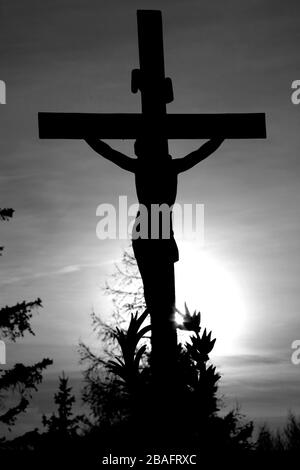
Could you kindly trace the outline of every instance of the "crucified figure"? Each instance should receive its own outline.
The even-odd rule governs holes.
[[[130,158],[112,148],[101,140],[89,138],[85,140],[93,150],[122,168],[135,174],[136,190],[139,203],[139,210],[136,217],[132,235],[132,246],[139,270],[142,278],[145,302],[151,318],[151,366],[154,387],[153,404],[162,402],[161,414],[171,413],[166,423],[171,419],[172,413],[171,399],[174,395],[174,386],[176,389],[177,340],[176,325],[174,321],[175,299],[175,285],[174,264],[179,258],[178,250],[172,228],[172,208],[176,200],[178,174],[189,169],[212,154],[221,144],[224,139],[214,139],[207,142],[197,150],[182,158],[174,159],[166,152],[158,151],[159,148],[166,148],[162,142],[153,142],[140,138],[135,141],[135,149],[136,159]],[[152,207],[163,205],[169,209],[168,214],[169,236],[165,239],[162,225],[167,221],[159,219],[158,226],[158,237],[152,238]],[[142,225],[147,227],[146,233],[140,235]]]
[[[173,159],[170,155],[157,153],[157,142],[152,142],[143,138],[136,139],[134,150],[137,158],[131,158],[113,149],[100,139],[89,138],[85,140],[92,149],[105,158],[111,161],[123,169],[135,174],[136,190],[139,203],[143,208],[143,214],[140,209],[137,214],[132,236],[132,245],[134,253],[143,282],[145,302],[150,312],[153,312],[153,300],[157,295],[157,285],[153,280],[157,275],[157,270],[163,270],[163,265],[167,272],[174,269],[174,264],[179,258],[178,248],[172,231],[172,207],[176,201],[178,174],[188,170],[215,152],[224,140],[220,138],[209,140],[196,150],[182,158]],[[154,205],[159,206],[166,205],[169,209],[169,236],[166,240],[162,235],[162,220],[158,231],[159,235],[154,240],[151,236],[151,209]],[[146,224],[146,238],[144,229],[141,233],[141,222]],[[147,219],[141,217],[145,214],[146,209]]]

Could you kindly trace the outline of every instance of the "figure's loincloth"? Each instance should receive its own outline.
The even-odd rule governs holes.
[[[157,262],[158,258],[160,262],[173,263],[177,262],[179,259],[179,251],[174,236],[172,225],[172,210],[163,215],[167,217],[166,224],[168,233],[163,235],[163,224],[161,218],[152,220],[152,215],[151,208],[148,209],[144,206],[146,210],[144,214],[146,218],[143,221],[140,210],[138,211],[133,229],[132,244],[133,249],[140,271],[145,262],[148,266],[153,265]],[[156,238],[152,236],[151,224],[154,224],[157,223],[156,230]],[[145,223],[146,230],[141,230],[141,223]],[[142,236],[146,234],[146,238]]]
[[[175,263],[179,260],[179,253],[177,245],[174,237],[173,236],[168,239],[146,239],[138,238],[132,240],[132,245],[135,257],[138,263],[145,262],[156,263],[157,260]]]

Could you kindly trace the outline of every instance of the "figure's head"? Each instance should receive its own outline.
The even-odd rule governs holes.
[[[134,146],[134,151],[136,156],[141,159],[148,158],[154,159],[157,156],[162,157],[166,157],[171,158],[171,156],[164,152],[164,148],[166,147],[164,139],[160,140],[156,138],[152,139],[150,138],[140,137],[136,139]]]

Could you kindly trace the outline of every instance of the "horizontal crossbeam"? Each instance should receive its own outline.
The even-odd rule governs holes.
[[[231,139],[266,138],[265,113],[219,114],[169,114],[156,119],[150,119],[140,114],[109,114],[87,113],[55,113],[40,112],[38,116],[39,124],[39,138],[44,139],[84,139],[88,137],[97,137],[101,139],[135,139],[139,136],[146,134],[154,137],[160,135],[169,139],[209,139],[219,137]]]

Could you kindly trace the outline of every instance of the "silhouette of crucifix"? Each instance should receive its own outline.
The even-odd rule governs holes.
[[[224,138],[229,139],[266,138],[265,117],[264,113],[248,114],[166,114],[166,104],[173,100],[172,80],[165,77],[163,45],[162,17],[160,11],[148,10],[138,10],[137,14],[140,69],[133,69],[131,87],[133,93],[141,91],[142,114],[93,114],[71,113],[39,113],[39,137],[55,139],[84,139],[97,152],[122,168],[135,173],[137,194],[140,204],[150,212],[153,204],[165,204],[171,208],[175,201],[177,189],[177,175],[193,166],[208,156],[218,148]],[[158,238],[151,238],[151,217],[146,216],[148,238],[138,238],[141,221],[141,214],[139,210],[134,228],[133,249],[143,281],[145,300],[151,316],[152,366],[153,373],[162,387],[170,385],[174,374],[177,341],[175,325],[173,319],[175,300],[174,264],[178,259],[178,252],[171,225],[169,238],[163,238],[160,226],[158,230]],[[211,139],[197,150],[184,158],[172,160],[168,152],[168,139]],[[135,148],[137,159],[130,158],[114,150],[100,139],[136,139]]]

